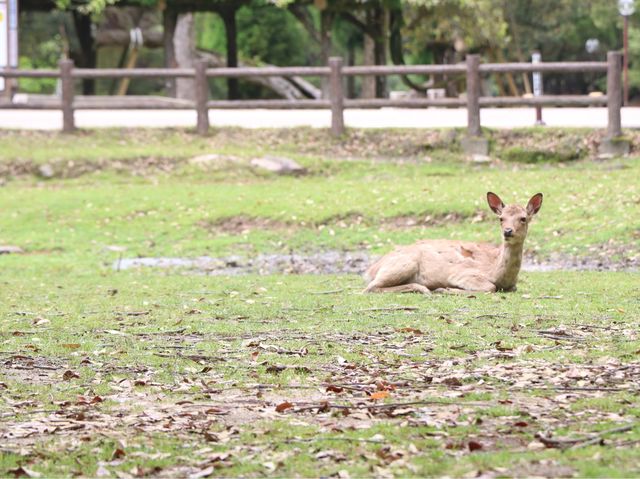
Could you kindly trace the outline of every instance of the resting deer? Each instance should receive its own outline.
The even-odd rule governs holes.
[[[400,247],[384,256],[372,265],[364,275],[368,285],[364,292],[415,292],[428,294],[432,291],[447,292],[477,291],[482,292],[515,291],[517,279],[521,266],[523,246],[531,219],[541,208],[543,196],[540,192],[532,197],[525,208],[517,205],[505,205],[496,194],[489,192],[486,197],[490,208],[499,217],[503,239],[501,246],[494,246],[489,244],[450,240],[424,240],[412,245]]]

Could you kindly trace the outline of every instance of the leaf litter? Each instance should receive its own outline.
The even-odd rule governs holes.
[[[164,434],[179,440],[222,446],[227,451],[196,465],[178,465],[153,472],[158,475],[184,474],[190,477],[205,477],[232,466],[238,458],[274,457],[278,442],[242,440],[243,434],[258,425],[276,421],[289,421],[316,429],[321,435],[308,444],[344,439],[349,431],[365,431],[383,423],[428,432],[449,455],[460,456],[495,450],[526,451],[579,445],[610,444],[614,436],[622,447],[637,447],[637,443],[624,443],[624,435],[638,427],[629,404],[608,412],[576,408],[581,402],[608,398],[612,392],[637,398],[640,391],[640,360],[626,361],[604,357],[582,364],[553,362],[528,356],[549,347],[575,352],[591,345],[592,335],[604,332],[590,327],[544,329],[537,331],[544,343],[507,347],[500,343],[450,359],[430,357],[434,339],[415,328],[407,326],[370,333],[316,333],[273,331],[263,336],[236,336],[179,332],[146,334],[156,342],[142,342],[142,347],[193,362],[199,368],[188,368],[168,383],[159,367],[118,367],[106,357],[82,360],[82,366],[92,374],[82,374],[69,362],[40,356],[36,353],[7,355],[2,361],[4,399],[2,409],[1,448],[31,458],[44,440],[62,444],[103,435],[125,441],[135,434]],[[28,378],[45,385],[63,381],[78,391],[74,400],[49,401],[15,387]],[[367,459],[376,462],[383,473],[390,464],[411,466],[412,452],[387,444]],[[349,464],[359,460],[322,447],[315,454],[315,460]],[[100,475],[108,475],[128,456],[124,448],[100,466]],[[356,360],[334,355],[327,346],[333,342],[358,355]],[[215,355],[198,354],[198,345],[215,340],[219,349]],[[240,379],[224,379],[227,365],[243,372]],[[276,474],[284,459],[267,461],[266,472]],[[570,428],[579,436],[567,439],[553,432]],[[309,365],[281,363],[309,358],[315,358]],[[568,470],[548,463],[551,475]],[[75,353],[77,343],[64,343],[62,347]],[[104,329],[103,337],[127,338]],[[541,470],[537,466],[527,463],[520,470]],[[616,425],[600,433],[602,424]],[[307,344],[291,348],[290,341]],[[94,393],[98,386],[107,392]],[[500,414],[486,413],[499,408]]]

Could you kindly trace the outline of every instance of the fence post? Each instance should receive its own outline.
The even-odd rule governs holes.
[[[480,108],[479,104],[480,88],[480,77],[479,72],[480,56],[476,54],[467,55],[466,60],[467,70],[466,74],[467,92],[468,133],[472,137],[480,136],[481,131],[480,122]]]
[[[197,131],[199,135],[207,135],[209,128],[208,108],[207,104],[209,97],[209,91],[208,82],[206,74],[207,64],[206,60],[198,60],[195,64],[195,99],[197,115]]]
[[[622,99],[621,76],[621,52],[608,52],[607,57],[607,92],[608,118],[607,137],[612,138],[621,136],[621,111]]]
[[[61,106],[63,118],[63,132],[68,133],[73,132],[75,128],[74,109],[73,105],[74,99],[74,81],[72,74],[74,64],[73,60],[67,59],[63,59],[59,61],[61,88]]]
[[[604,158],[627,155],[630,150],[630,141],[622,136],[621,119],[622,94],[621,77],[622,71],[621,66],[622,54],[616,51],[607,53],[607,98],[608,116],[607,133],[599,147],[599,153],[600,157]]]
[[[466,56],[466,63],[467,69],[466,73],[467,93],[467,135],[461,142],[464,152],[468,155],[479,160],[487,156],[489,152],[488,140],[481,136],[480,111],[480,76],[479,72],[480,56],[476,54]]]
[[[342,79],[342,73],[343,59],[340,57],[331,57],[329,60],[329,65],[331,70],[330,77],[330,95],[332,119],[331,124],[331,131],[334,136],[341,136],[344,132],[344,118],[343,111],[344,97]]]

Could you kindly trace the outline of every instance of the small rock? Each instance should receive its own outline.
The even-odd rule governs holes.
[[[50,179],[48,178],[52,178],[55,176],[55,172],[53,168],[50,164],[44,164],[38,167],[38,175],[43,178]]]
[[[5,245],[0,245],[0,254],[20,254],[25,253],[23,249],[17,246]]]
[[[282,175],[301,175],[306,173],[306,169],[293,160],[283,157],[264,157],[251,160],[251,165],[256,168]]]
[[[491,158],[489,156],[485,155],[478,154],[474,154],[471,158],[474,163],[479,164],[484,164],[489,163],[491,162]]]

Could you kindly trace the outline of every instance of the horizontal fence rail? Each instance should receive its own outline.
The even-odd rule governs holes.
[[[481,64],[479,55],[468,55],[465,63],[448,65],[344,66],[342,58],[332,57],[326,67],[264,67],[208,68],[206,61],[197,61],[193,68],[89,69],[75,68],[71,60],[60,60],[59,69],[19,70],[13,69],[0,69],[0,78],[54,78],[60,80],[60,97],[37,95],[29,96],[29,102],[0,98],[0,109],[61,109],[63,114],[63,131],[68,132],[75,130],[74,109],[195,109],[197,113],[197,131],[204,135],[209,131],[209,109],[331,109],[331,130],[336,136],[344,133],[344,108],[372,109],[389,107],[408,108],[449,107],[466,107],[468,114],[468,136],[480,136],[480,107],[536,106],[608,106],[607,137],[613,138],[621,135],[621,111],[622,99],[621,76],[621,52],[608,52],[607,62],[490,63]],[[607,94],[598,96],[576,95],[548,95],[528,97],[480,97],[481,76],[500,73],[535,73],[577,73],[607,73]],[[467,92],[465,98],[345,99],[343,83],[346,76],[383,76],[408,74],[431,75],[466,75]],[[316,100],[209,100],[208,79],[214,78],[277,77],[305,76],[326,77],[329,83],[329,98]],[[103,79],[108,78],[189,78],[194,80],[195,101],[163,97],[137,96],[87,96],[75,95],[75,84],[77,79]]]

